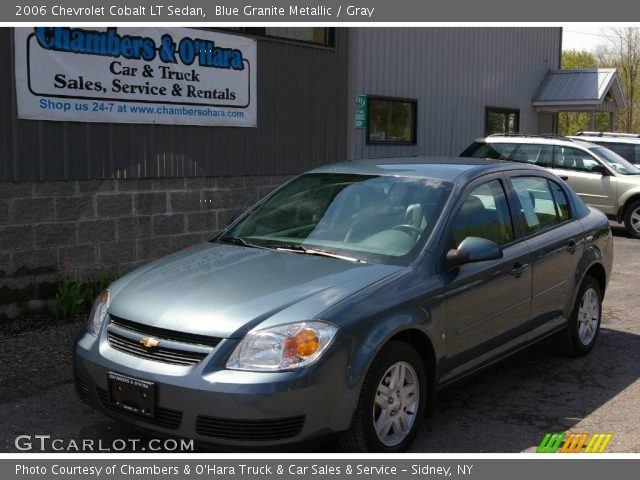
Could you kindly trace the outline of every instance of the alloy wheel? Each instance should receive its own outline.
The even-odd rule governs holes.
[[[600,306],[598,294],[594,288],[588,288],[583,294],[578,312],[578,335],[581,343],[586,346],[591,343],[596,333],[600,316]]]
[[[638,207],[631,213],[630,218],[631,228],[640,235],[640,207]]]
[[[373,406],[373,417],[374,429],[379,441],[386,446],[391,447],[399,444],[406,438],[415,423],[419,405],[419,388],[418,377],[413,367],[405,361],[399,361],[394,364],[386,371],[378,385]]]

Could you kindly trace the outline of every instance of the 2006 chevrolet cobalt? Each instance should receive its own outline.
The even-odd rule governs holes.
[[[85,332],[76,341],[74,366],[79,397],[110,416],[155,431],[233,447],[266,447],[340,433],[343,448],[354,451],[396,452],[408,447],[437,390],[554,333],[565,352],[576,356],[588,353],[598,338],[602,301],[611,269],[613,248],[609,224],[604,214],[588,208],[563,181],[540,168],[523,164],[475,159],[405,159],[353,162],[321,167],[291,180],[241,216],[215,239],[148,264],[117,280],[97,298]]]

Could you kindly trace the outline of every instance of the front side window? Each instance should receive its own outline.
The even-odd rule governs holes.
[[[369,117],[367,143],[378,144],[415,144],[417,136],[416,133],[416,101],[400,99],[371,97],[368,98],[369,106]]]
[[[428,239],[449,195],[451,184],[440,180],[351,174],[323,174],[305,174],[283,187],[232,228],[220,241],[238,240],[265,248],[297,250],[304,254],[303,249],[316,249],[369,262],[399,265],[406,265],[417,255],[420,246]]]
[[[595,141],[589,140],[590,143],[595,143],[604,147],[612,151],[630,162],[635,163],[635,150],[636,145],[627,143],[605,142]]]
[[[494,180],[476,187],[468,196],[454,218],[452,229],[452,248],[457,248],[466,237],[478,237],[491,240],[501,246],[514,240],[514,231],[504,190],[499,180]]]
[[[485,135],[512,133],[517,133],[519,130],[519,110],[489,107],[486,109],[485,128]]]
[[[579,171],[588,172],[592,172],[594,167],[600,165],[598,161],[593,156],[586,152],[572,147],[556,146],[554,149],[554,167],[560,169]]]
[[[526,235],[530,235],[554,226],[568,220],[570,216],[568,201],[566,195],[559,185],[544,178],[538,177],[514,177],[510,180],[519,204],[517,209]]]

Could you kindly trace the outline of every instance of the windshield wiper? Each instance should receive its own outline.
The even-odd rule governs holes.
[[[241,237],[231,236],[227,236],[229,237],[224,237],[218,240],[219,242],[224,243],[243,246],[251,248],[258,248],[265,249],[269,247],[262,246],[248,242],[248,241]]]
[[[327,251],[321,249],[311,248],[304,247],[300,245],[290,244],[282,244],[284,245],[275,246],[274,248],[279,251],[287,251],[297,253],[301,253],[311,255],[323,256],[333,258],[344,260],[356,263],[368,263],[361,259],[353,257],[338,254]]]

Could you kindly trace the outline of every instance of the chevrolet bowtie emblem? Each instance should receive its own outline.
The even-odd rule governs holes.
[[[160,342],[158,339],[151,337],[143,337],[140,341],[141,344],[146,348],[151,348],[156,347],[158,346]]]

